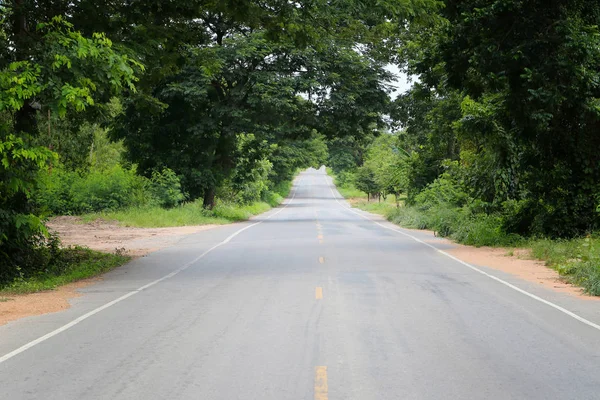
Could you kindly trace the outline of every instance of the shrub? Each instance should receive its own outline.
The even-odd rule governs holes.
[[[66,214],[79,214],[83,213],[116,210],[120,208],[145,205],[155,201],[150,180],[136,174],[135,168],[126,169],[118,164],[106,170],[95,170],[85,173],[68,171],[60,167],[55,167],[51,171],[41,173],[36,198],[37,203],[44,209],[55,215]]]
[[[448,173],[444,173],[417,195],[415,196],[414,203],[420,210],[427,210],[436,206],[447,205],[443,208],[454,207],[461,207],[466,204],[468,198],[467,194],[453,178]]]
[[[355,177],[353,173],[348,171],[342,171],[335,175],[335,182],[336,186],[342,186],[353,185],[355,181]]]
[[[130,206],[138,206],[148,202],[152,199],[149,190],[149,182],[144,178],[137,175],[134,168],[128,170],[117,165],[107,170],[94,170],[74,181],[71,187],[73,206],[74,211],[78,213],[92,212],[108,210],[114,210]]]
[[[425,214],[413,207],[401,207],[393,210],[389,216],[390,221],[397,224],[408,228],[419,229],[428,229],[428,223]]]
[[[580,263],[570,271],[573,277],[573,281],[583,287],[585,292],[594,296],[600,296],[600,260],[588,260]]]
[[[175,173],[174,171],[168,168],[165,168],[161,171],[153,171],[151,181],[152,192],[155,199],[160,206],[166,208],[172,208],[179,204],[185,200],[185,196],[182,191],[179,177]]]
[[[368,194],[372,195],[376,195],[381,192],[381,188],[378,184],[376,180],[375,173],[372,169],[367,166],[363,166],[358,168],[355,176],[355,184],[356,188]]]

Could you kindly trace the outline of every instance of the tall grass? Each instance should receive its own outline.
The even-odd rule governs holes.
[[[215,224],[224,224],[246,220],[253,216],[263,213],[280,204],[289,193],[292,183],[282,183],[264,195],[262,201],[241,205],[233,202],[219,201],[211,211],[204,208],[201,200],[190,202],[168,209],[155,206],[151,207],[137,207],[114,211],[87,214],[82,216],[83,222],[90,222],[98,219],[115,220],[124,226],[132,227],[151,228],[200,225]]]
[[[569,281],[583,287],[586,292],[591,295],[600,296],[600,239],[595,235],[591,235],[587,237],[564,240],[539,239],[530,241],[530,246],[532,250],[532,255],[538,259],[545,260],[547,265],[555,269]]]
[[[506,233],[502,227],[502,219],[500,215],[475,213],[467,207],[458,207],[442,202],[425,210],[415,207],[396,207],[389,199],[385,202],[368,202],[365,194],[358,193],[349,182],[337,187],[338,191],[345,197],[351,200],[352,204],[360,209],[382,215],[392,222],[406,228],[434,230],[438,235],[448,237],[464,245],[499,247],[521,247],[531,249],[531,256],[536,259],[545,261],[546,265],[556,270],[566,281],[579,285],[590,295],[600,296],[600,238],[593,236],[563,240],[540,238],[525,238],[518,235]]]
[[[0,287],[0,294],[5,295],[30,293],[54,289],[59,286],[76,281],[96,276],[106,272],[129,261],[130,257],[120,254],[111,254],[103,253],[80,247],[71,247],[60,250],[59,255],[45,272],[29,277],[24,277],[18,278],[10,283]]]

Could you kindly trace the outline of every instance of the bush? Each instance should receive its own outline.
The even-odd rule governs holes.
[[[600,260],[589,260],[579,263],[576,267],[574,266],[571,271],[574,283],[575,283],[583,287],[585,292],[594,296],[600,296]]]
[[[511,246],[519,244],[523,239],[519,235],[506,233],[503,228],[501,215],[494,214],[473,213],[471,209],[467,207],[458,208],[446,203],[441,203],[431,207],[425,212],[415,207],[400,207],[391,212],[387,219],[404,227],[419,229],[429,229],[434,231],[440,236],[449,237],[463,244],[478,246]]]
[[[174,171],[168,168],[165,168],[161,171],[153,171],[151,181],[152,193],[159,206],[166,208],[172,208],[179,204],[185,200],[185,196],[182,191],[179,177],[175,173]]]
[[[136,174],[135,168],[126,169],[118,164],[106,170],[95,170],[85,173],[80,173],[66,170],[60,167],[55,167],[51,171],[41,173],[36,198],[37,204],[47,211],[55,215],[78,214],[93,212],[116,210],[121,208],[145,205],[155,201],[151,181]]]
[[[407,228],[418,229],[428,229],[428,222],[424,213],[420,211],[413,207],[401,207],[399,208],[395,208],[388,217],[389,220],[394,223],[402,226]]]
[[[59,249],[57,240],[45,249],[37,249],[39,251],[48,253],[52,249],[52,257],[47,259],[42,268],[25,271],[19,267],[15,269],[18,273],[10,279],[0,280],[0,290],[10,293],[28,293],[54,289],[58,286],[71,282],[91,277],[103,273],[128,261],[129,257],[119,254],[106,254],[79,247],[71,247]]]
[[[448,173],[444,173],[417,195],[415,196],[414,203],[420,210],[427,210],[435,206],[446,205],[442,208],[455,207],[461,207],[466,204],[468,198],[467,194],[453,178]]]
[[[361,166],[363,167],[358,168],[355,177],[355,181],[354,183],[357,189],[366,193],[374,196],[380,193],[382,189],[379,185],[376,180],[375,173],[372,169],[366,166]]]
[[[354,185],[355,179],[355,177],[353,173],[348,171],[341,171],[335,175],[335,182],[336,186],[341,186]]]
[[[95,170],[74,180],[71,190],[73,205],[73,210],[78,213],[92,212],[106,210],[115,210],[121,208],[141,205],[152,200],[149,190],[149,184],[148,180],[137,175],[134,168],[127,170],[117,165],[105,171]]]
[[[10,257],[4,255],[5,248],[0,255],[0,286],[4,285],[18,279],[27,279],[33,276],[46,273],[55,265],[57,260],[60,255],[60,242],[57,236],[53,235],[44,236],[40,231],[33,234],[29,234],[25,242],[20,236],[16,242],[8,242],[8,245],[14,245],[8,247]]]

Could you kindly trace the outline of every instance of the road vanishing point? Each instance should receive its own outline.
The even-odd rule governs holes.
[[[498,271],[461,262],[442,251],[448,244],[422,232],[404,230],[367,213],[353,209],[342,199],[324,170],[311,169],[298,175],[289,198],[279,207],[249,221],[188,235],[175,245],[136,260],[105,275],[102,280],[81,290],[83,296],[73,299],[71,308],[63,312],[22,319],[0,327],[0,400],[154,399],[247,400],[520,399],[600,399],[600,303],[555,292]]]

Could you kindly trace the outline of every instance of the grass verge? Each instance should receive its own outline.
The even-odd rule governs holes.
[[[272,191],[266,194],[261,201],[243,205],[228,202],[218,201],[212,210],[203,209],[201,200],[186,203],[170,209],[155,207],[132,208],[118,211],[87,214],[82,216],[83,222],[91,222],[98,219],[117,220],[121,225],[131,227],[152,228],[199,225],[216,224],[224,224],[246,220],[253,216],[263,213],[280,204],[290,192],[292,185],[290,181],[279,185]]]
[[[223,202],[218,202],[213,210],[204,210],[201,201],[191,202],[172,209],[165,209],[158,207],[136,208],[112,212],[87,214],[81,217],[84,222],[89,222],[100,218],[120,221],[124,226],[141,227],[163,227],[210,224],[224,224],[248,219],[252,216],[265,212],[281,203],[289,193],[292,186],[292,182],[284,182],[265,195],[262,201],[246,205]],[[50,267],[42,273],[27,277],[23,276],[8,284],[0,285],[0,302],[5,302],[12,299],[3,296],[9,295],[32,293],[54,289],[59,286],[80,280],[97,276],[128,262],[132,258],[119,253],[113,254],[99,252],[80,247],[68,247],[58,251]]]
[[[581,286],[586,293],[595,296],[600,296],[600,239],[596,234],[587,237],[561,240],[551,239],[527,238],[504,232],[501,227],[501,221],[498,216],[481,214],[473,215],[469,210],[444,207],[442,206],[434,207],[426,211],[422,211],[415,207],[397,207],[391,198],[384,202],[368,202],[365,194],[355,189],[349,181],[337,187],[338,191],[354,206],[360,209],[381,215],[390,221],[405,228],[434,230],[438,235],[448,237],[463,245],[517,248],[529,249],[531,258],[543,261],[549,267],[556,270],[565,281]],[[514,253],[511,249],[508,254]]]
[[[130,260],[130,257],[124,255],[103,253],[80,247],[68,247],[70,248],[61,249],[51,267],[43,273],[30,277],[22,277],[15,280],[11,283],[0,288],[0,295],[23,294],[55,289],[56,287],[83,279],[94,277],[124,264]]]

